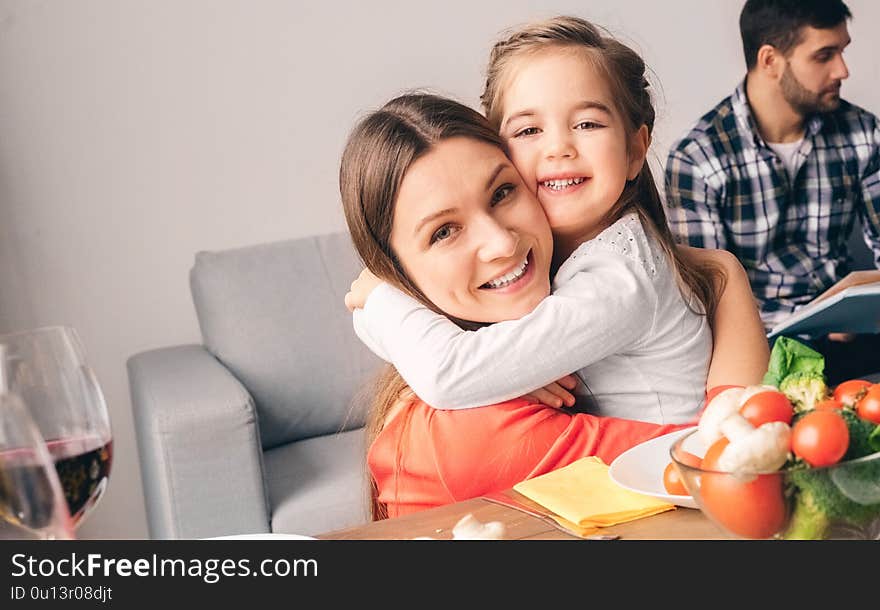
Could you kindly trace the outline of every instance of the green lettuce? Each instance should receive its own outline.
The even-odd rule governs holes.
[[[763,379],[763,384],[780,387],[785,379],[791,375],[795,375],[801,378],[811,377],[824,379],[824,357],[818,352],[794,339],[780,335],[776,340],[771,351],[768,369]]]

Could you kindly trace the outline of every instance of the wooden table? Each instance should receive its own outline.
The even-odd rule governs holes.
[[[512,508],[491,502],[480,497],[427,510],[397,518],[384,520],[318,535],[319,539],[364,540],[406,540],[424,536],[439,539],[451,539],[453,526],[464,516],[470,512],[480,522],[499,521],[505,525],[505,539],[526,540],[548,539],[552,540],[581,539],[561,531],[542,519]],[[699,510],[681,507],[649,517],[602,529],[600,533],[616,535],[621,539],[664,540],[709,540],[730,539],[724,532],[705,517]],[[540,508],[517,492],[508,489],[506,493],[533,508]]]

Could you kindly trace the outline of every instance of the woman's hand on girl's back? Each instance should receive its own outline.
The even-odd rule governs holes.
[[[351,313],[357,308],[363,308],[369,295],[383,281],[366,268],[365,268],[351,284],[349,292],[345,295],[344,300],[346,306]]]

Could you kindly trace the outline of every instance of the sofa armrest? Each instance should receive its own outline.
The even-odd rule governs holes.
[[[231,534],[269,532],[270,515],[263,473],[262,450],[253,400],[245,388],[213,355],[199,345],[181,345],[137,353],[128,359],[127,366],[150,534],[155,539],[199,538]]]

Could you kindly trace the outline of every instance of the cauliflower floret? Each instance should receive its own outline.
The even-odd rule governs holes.
[[[710,446],[722,436],[720,429],[721,423],[730,415],[737,412],[741,404],[740,400],[745,388],[736,387],[726,389],[715,396],[706,407],[699,420],[697,434],[707,447]]]
[[[718,458],[718,466],[720,470],[733,473],[754,473],[775,471],[782,467],[787,460],[791,437],[791,428],[787,423],[777,421],[765,423],[756,428],[738,413],[730,416],[722,422],[720,429],[729,442]]]

